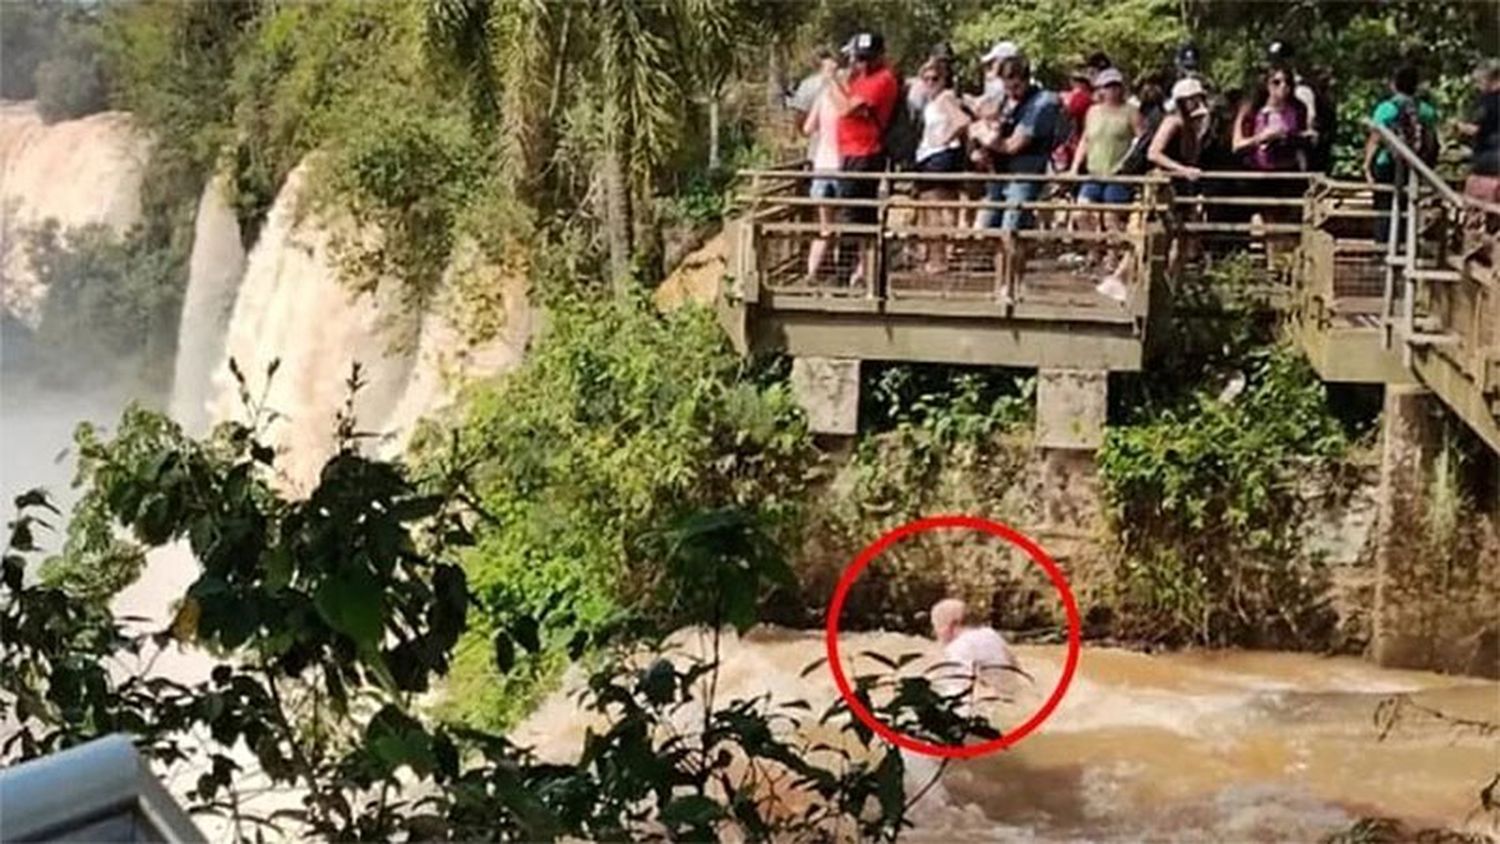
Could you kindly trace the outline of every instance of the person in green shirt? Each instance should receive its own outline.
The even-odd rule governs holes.
[[[1438,115],[1434,107],[1416,96],[1420,80],[1417,70],[1410,66],[1401,66],[1391,79],[1391,95],[1377,105],[1372,116],[1373,122],[1391,131],[1420,157],[1430,163],[1436,158],[1436,148]],[[1382,141],[1379,134],[1373,130],[1369,134],[1364,150],[1363,167],[1366,180],[1373,184],[1392,185],[1396,177],[1395,159]],[[1379,202],[1389,212],[1376,220],[1376,240],[1384,242],[1388,237],[1391,223],[1389,210],[1393,204],[1394,194],[1388,194]]]

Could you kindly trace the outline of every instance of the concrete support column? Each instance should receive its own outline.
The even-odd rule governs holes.
[[[1375,600],[1371,650],[1377,664],[1396,667],[1433,667],[1435,660],[1436,631],[1432,613],[1442,611],[1444,588],[1433,576],[1443,568],[1439,561],[1431,560],[1425,537],[1425,482],[1434,444],[1429,391],[1419,386],[1387,385],[1382,418],[1382,450],[1378,499]]]
[[[1043,369],[1038,371],[1036,403],[1036,443],[1041,453],[1043,470],[1042,501],[1044,528],[1066,532],[1080,531],[1097,513],[1097,470],[1094,453],[1102,443],[1107,411],[1108,372],[1103,370]]]
[[[811,357],[798,357],[793,360],[791,383],[794,394],[808,416],[810,429],[817,434],[852,436],[857,433],[860,386],[860,360],[854,359]]]

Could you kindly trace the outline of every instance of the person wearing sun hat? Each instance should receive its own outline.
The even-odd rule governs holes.
[[[1148,152],[1149,161],[1179,182],[1178,188],[1192,191],[1191,185],[1203,174],[1199,166],[1203,153],[1211,138],[1211,113],[1207,103],[1208,95],[1203,83],[1196,78],[1188,77],[1177,81],[1172,88],[1172,99],[1176,104],[1175,110],[1166,116],[1157,130]]]

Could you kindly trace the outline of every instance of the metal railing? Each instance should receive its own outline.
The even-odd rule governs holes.
[[[1497,274],[1497,234],[1500,206],[1458,193],[1388,128],[1367,120],[1366,124],[1391,155],[1394,171],[1384,263],[1381,317],[1387,346],[1401,339],[1405,364],[1410,366],[1416,349],[1429,349],[1447,360],[1484,395],[1493,399],[1500,391],[1500,346],[1496,324],[1500,322],[1500,278]]]
[[[1152,176],[1098,178],[1066,175],[981,174],[853,173],[779,169],[744,171],[734,203],[741,213],[741,251],[751,253],[736,275],[750,277],[751,293],[770,293],[781,307],[815,307],[798,299],[816,300],[826,307],[858,308],[861,301],[917,308],[922,303],[966,304],[963,312],[981,315],[1001,311],[1087,318],[1090,312],[1144,313],[1153,260],[1164,254],[1157,244],[1165,234],[1164,219],[1172,208],[1165,178]],[[1087,180],[1130,187],[1134,195],[1130,202],[1077,204],[1061,191]],[[864,198],[822,198],[807,195],[816,181],[869,184]],[[1012,202],[985,198],[992,184],[1041,183],[1035,200]],[[1115,275],[1125,292],[1125,302],[1076,283],[1087,272]],[[1001,231],[988,217],[1010,212],[1031,218],[1025,226]]]
[[[1500,205],[1461,195],[1384,127],[1370,126],[1392,154],[1397,175],[1392,184],[1371,184],[1306,173],[1206,172],[1194,184],[1160,175],[1100,178],[1068,175],[869,173],[825,172],[790,168],[744,171],[736,197],[737,265],[730,269],[742,301],[782,309],[1043,320],[1072,324],[1146,324],[1156,283],[1211,269],[1221,258],[1250,256],[1258,290],[1268,290],[1296,314],[1302,328],[1368,331],[1375,345],[1402,351],[1398,365],[1422,379],[1448,378],[1443,399],[1474,421],[1500,447]],[[1079,203],[1071,195],[1076,184],[1093,181],[1130,187],[1131,200],[1113,204]],[[1030,199],[1018,203],[989,199],[996,183],[1043,183]],[[1017,212],[1032,218],[1016,230],[991,228],[988,215]],[[844,186],[839,197],[812,196],[814,187]],[[1448,362],[1444,371],[1429,370],[1435,357]],[[1103,268],[1116,284],[1099,284]]]

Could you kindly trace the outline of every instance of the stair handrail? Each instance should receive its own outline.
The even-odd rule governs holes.
[[[1417,245],[1421,211],[1420,200],[1423,190],[1430,190],[1448,206],[1458,211],[1461,219],[1464,212],[1472,210],[1485,215],[1500,215],[1500,205],[1459,193],[1388,127],[1367,118],[1361,121],[1379,140],[1393,157],[1396,169],[1393,181],[1394,192],[1389,213],[1391,218],[1382,309],[1382,325],[1384,344],[1388,349],[1392,342],[1392,310],[1395,274],[1398,264],[1402,271],[1404,301],[1400,320],[1403,337],[1403,362],[1409,369],[1412,365],[1415,330],[1415,301],[1417,289]],[[1397,255],[1398,228],[1405,229],[1406,250],[1400,261]]]
[[[1376,134],[1389,151],[1401,160],[1403,165],[1416,173],[1440,196],[1451,204],[1470,207],[1492,214],[1500,214],[1500,204],[1486,201],[1462,194],[1454,189],[1449,183],[1425,162],[1395,133],[1388,127],[1380,124],[1369,118],[1365,118],[1361,121],[1369,129]]]

